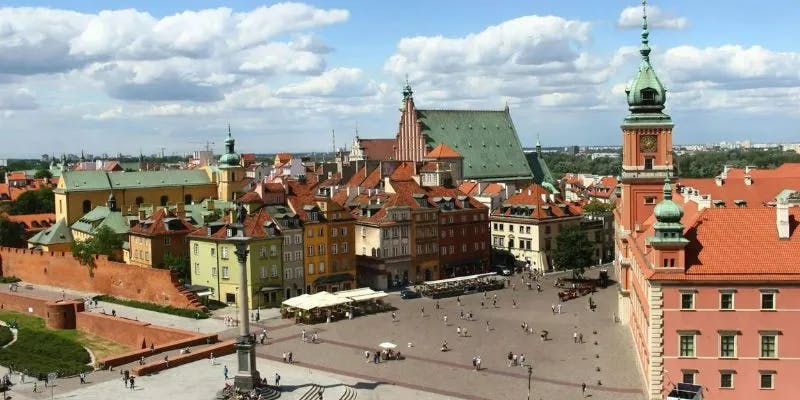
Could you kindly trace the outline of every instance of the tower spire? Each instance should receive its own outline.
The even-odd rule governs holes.
[[[651,50],[649,46],[649,34],[647,20],[647,0],[642,0],[642,24],[641,41],[640,54],[642,55],[642,59],[649,62],[649,55]]]

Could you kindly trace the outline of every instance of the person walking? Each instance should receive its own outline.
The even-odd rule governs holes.
[[[512,308],[515,309],[517,308],[517,304],[515,299],[512,299]]]
[[[586,398],[586,393],[587,385],[584,383],[583,382],[581,386],[582,394],[583,398]]]
[[[395,311],[392,311],[391,316],[392,316],[392,320],[393,322],[397,322],[397,316]]]
[[[472,362],[473,367],[473,371],[477,371],[477,357],[473,357]]]
[[[457,328],[457,336],[461,337],[461,328],[459,325]]]
[[[480,304],[482,309],[486,308],[485,307],[485,304],[483,300],[480,302]]]
[[[561,314],[562,309],[562,305],[560,302],[557,306],[557,314]]]
[[[312,343],[317,343],[318,341],[318,334],[316,331],[313,335],[312,339]]]
[[[214,352],[210,353],[210,362],[212,366],[216,365],[216,363],[214,357],[213,353]]]
[[[507,356],[508,362],[508,367],[511,367],[513,362],[514,356],[515,355],[511,352],[509,352]]]
[[[131,376],[129,379],[130,383],[129,388],[132,390],[134,390],[135,384],[135,380],[134,376]]]
[[[448,325],[447,323],[447,319],[448,319],[447,315],[444,315],[443,318],[444,325],[446,326]]]
[[[468,332],[467,328],[463,328],[462,331],[462,336],[464,337],[468,337]]]
[[[285,364],[287,361],[287,354],[288,353],[284,352],[282,354],[282,359]]]
[[[79,374],[79,378],[80,384],[84,384],[86,383],[85,378],[85,374],[86,373],[82,372]]]
[[[578,343],[580,343],[580,344],[584,343],[583,336],[583,334],[581,333],[579,333],[578,338]]]
[[[486,331],[489,332],[491,330],[490,325],[490,321],[487,320],[486,323]]]
[[[524,365],[525,357],[523,353],[521,353],[518,358],[518,364],[520,367],[524,367]]]
[[[288,361],[291,365],[293,362],[293,352],[290,351],[288,354]]]
[[[435,309],[438,310],[440,309],[440,305],[438,299],[435,303]]]
[[[482,357],[478,356],[476,362],[476,370],[479,371],[481,370],[481,358]]]
[[[301,332],[301,340],[304,342],[306,342],[306,335],[307,337],[306,331],[304,328]]]
[[[370,361],[370,351],[366,350],[365,349],[365,353],[364,351],[366,362],[369,363]]]
[[[33,388],[33,392],[36,393],[38,392],[38,385],[36,381],[34,381]]]
[[[422,319],[423,318],[425,317],[425,310],[423,305],[420,309]]]
[[[551,306],[552,312],[552,314],[555,314],[556,312],[556,307],[554,302]]]
[[[229,371],[227,365],[225,365],[223,369],[224,379],[227,380],[229,379],[228,375]]]
[[[577,331],[574,331],[573,336],[574,343],[578,343],[578,335]]]
[[[127,370],[123,370],[122,372],[121,370],[122,376],[122,380],[123,378],[124,385],[127,389],[128,385],[129,377],[129,374]],[[45,382],[45,387],[47,384],[47,382]]]
[[[276,388],[280,389],[280,381],[281,377],[280,376],[276,371],[275,376],[275,384]]]

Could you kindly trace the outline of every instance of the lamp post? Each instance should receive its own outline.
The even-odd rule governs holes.
[[[248,254],[247,245],[249,238],[243,236],[242,230],[243,226],[236,230],[241,236],[230,237],[230,240],[234,242],[236,249],[235,253],[240,267],[240,278],[238,294],[240,303],[239,310],[239,335],[236,342],[236,347],[238,363],[238,371],[234,379],[234,387],[247,391],[252,390],[260,381],[260,375],[256,368],[255,349],[255,342],[249,331],[247,279],[247,272],[246,263]]]
[[[530,364],[527,366],[528,370],[528,391],[527,400],[530,400],[531,396],[531,388],[532,368],[532,364]]]

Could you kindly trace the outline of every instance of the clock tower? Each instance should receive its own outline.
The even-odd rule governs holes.
[[[623,154],[622,161],[621,192],[619,229],[627,233],[637,229],[653,212],[656,205],[662,200],[663,192],[662,187],[666,179],[672,179],[674,172],[672,152],[672,133],[673,123],[669,115],[664,113],[666,94],[666,90],[659,79],[650,62],[649,35],[646,12],[643,15],[640,52],[641,58],[637,74],[626,89],[627,99],[630,113],[625,118],[621,126],[623,134]]]

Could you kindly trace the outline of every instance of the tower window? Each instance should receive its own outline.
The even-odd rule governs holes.
[[[168,196],[165,195],[160,197],[160,205],[162,206],[166,206],[168,202]]]
[[[656,91],[650,88],[646,88],[646,89],[641,90],[642,103],[645,105],[654,105],[656,101]]]
[[[644,169],[647,170],[651,170],[653,169],[654,159],[651,157],[646,157],[644,160]]]
[[[89,200],[84,200],[82,203],[82,209],[84,214],[90,212],[92,208],[91,201]]]

